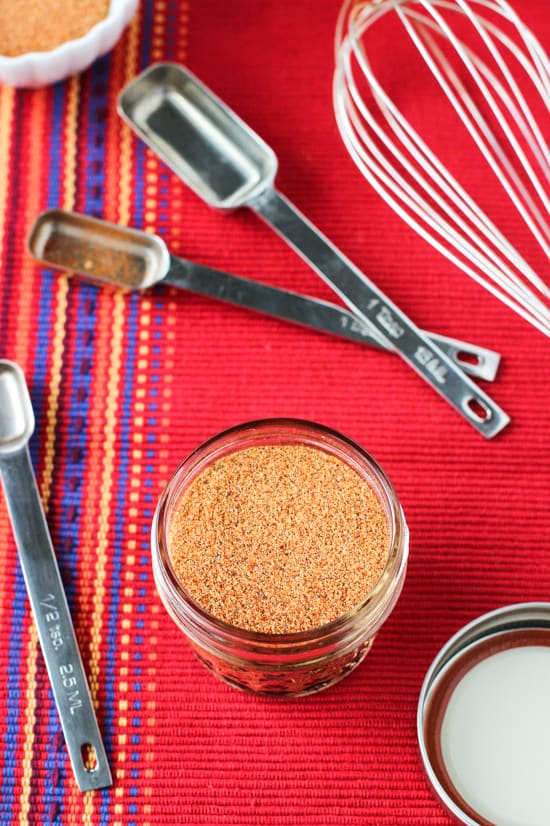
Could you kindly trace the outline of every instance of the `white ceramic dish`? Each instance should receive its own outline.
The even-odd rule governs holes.
[[[136,11],[138,0],[111,0],[108,15],[80,38],[66,42],[48,52],[33,52],[13,57],[0,56],[0,83],[16,87],[38,87],[54,83],[64,78],[82,71],[90,66],[94,60],[112,49]]]

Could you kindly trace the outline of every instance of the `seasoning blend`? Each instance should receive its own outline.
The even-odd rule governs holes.
[[[506,607],[482,616],[455,635],[436,657],[422,688],[418,710],[418,733],[421,753],[427,775],[438,797],[456,821],[467,826],[547,826],[550,822],[550,637],[550,603],[526,603]]]
[[[394,607],[403,586],[408,552],[408,532],[404,516],[391,482],[374,460],[360,447],[342,435],[316,424],[290,419],[272,419],[240,425],[213,438],[195,450],[179,467],[161,496],[154,519],[152,533],[153,569],[157,588],[167,610],[187,637],[201,661],[220,678],[242,689],[265,694],[295,696],[316,692],[338,681],[364,659],[377,632]]]
[[[135,13],[138,5],[138,0],[24,0],[0,0],[0,83],[8,86],[19,87],[43,87],[83,71],[99,57],[112,49]]]
[[[66,42],[82,37],[96,24],[108,16],[109,10],[109,0],[33,0],[25,0],[25,14],[21,14],[21,3],[17,0],[4,0],[0,4],[0,55],[12,57],[35,52],[47,52]]]

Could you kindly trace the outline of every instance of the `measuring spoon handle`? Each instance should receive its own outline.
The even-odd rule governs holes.
[[[28,594],[74,773],[81,791],[97,789],[111,785],[112,779],[87,682],[56,558],[38,491],[28,448],[23,448],[0,459],[0,473]],[[85,761],[93,757],[95,765],[87,766]]]
[[[305,296],[217,270],[170,255],[170,267],[162,282],[178,288],[262,313],[277,318],[370,346],[390,349],[386,343],[374,337],[366,323],[346,309],[314,297]],[[490,381],[494,380],[500,359],[499,354],[491,350],[432,333],[428,333],[429,338],[473,376]],[[460,361],[466,354],[472,358],[471,362]]]
[[[463,371],[360,271],[349,261],[283,196],[270,186],[246,203],[255,211],[286,241],[291,245],[336,292],[353,312],[357,313],[390,348],[397,350],[404,360],[462,415],[471,425],[487,438],[494,436],[510,422],[508,415],[470,380]]]
[[[368,330],[366,325],[350,312],[322,300],[306,296],[218,270],[194,262],[171,256],[169,273],[163,278],[162,282],[182,289],[290,322],[379,347],[383,349],[386,345]]]

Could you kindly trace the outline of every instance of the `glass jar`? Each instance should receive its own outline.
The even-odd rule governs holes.
[[[403,587],[408,557],[408,531],[403,512],[390,480],[372,457],[350,439],[324,426],[294,419],[271,419],[242,424],[222,432],[195,449],[179,466],[160,497],[152,525],[152,557],[154,577],[159,594],[169,614],[185,635],[202,663],[221,679],[238,688],[267,695],[298,696],[316,692],[337,682],[358,665],[368,653],[376,634],[393,609]],[[313,447],[333,455],[353,468],[373,490],[384,510],[389,532],[389,553],[385,567],[378,581],[362,602],[335,620],[312,630],[283,634],[260,633],[229,625],[204,610],[186,591],[173,570],[167,547],[168,527],[177,502],[187,487],[209,466],[230,453],[248,448],[270,444],[277,445],[291,444]]]

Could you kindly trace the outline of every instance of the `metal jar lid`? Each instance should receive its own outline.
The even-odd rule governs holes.
[[[523,603],[508,606],[481,616],[460,630],[439,652],[426,675],[419,697],[417,727],[421,755],[427,776],[438,798],[456,821],[469,826],[548,826],[550,822],[550,603]]]

